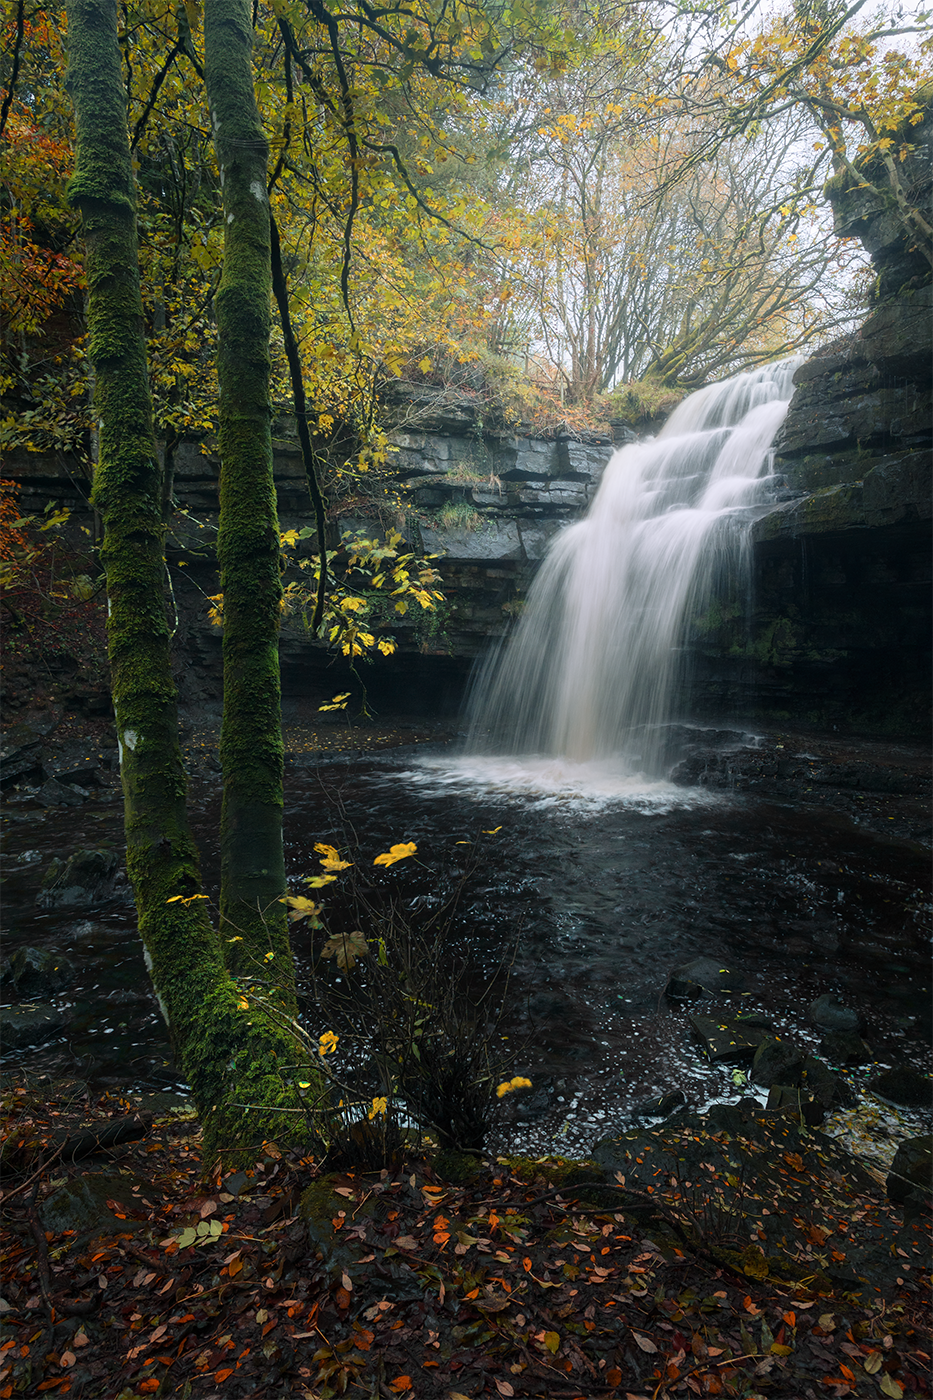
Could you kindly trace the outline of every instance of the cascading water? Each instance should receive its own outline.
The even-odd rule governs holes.
[[[610,761],[631,773],[658,773],[663,760],[663,725],[670,720],[686,618],[693,602],[707,589],[716,570],[741,560],[755,506],[763,503],[771,461],[771,445],[792,394],[792,374],[801,360],[792,359],[744,373],[691,395],[678,406],[656,439],[622,448],[611,458],[586,518],[557,535],[528,595],[525,611],[511,637],[487,662],[470,701],[470,752],[549,756],[579,763]]]

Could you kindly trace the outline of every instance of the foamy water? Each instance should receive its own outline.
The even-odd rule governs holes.
[[[433,795],[447,792],[460,798],[496,799],[537,809],[562,808],[579,812],[587,810],[598,811],[611,807],[625,807],[651,814],[711,805],[723,799],[705,789],[686,788],[639,773],[633,774],[622,757],[578,762],[562,757],[501,757],[470,754],[455,758],[424,758],[399,777]]]

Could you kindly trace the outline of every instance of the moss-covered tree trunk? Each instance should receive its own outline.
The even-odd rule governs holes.
[[[198,854],[187,824],[185,774],[178,742],[176,699],[169,658],[169,632],[163,600],[163,541],[160,470],[153,433],[139,278],[134,183],[128,139],[114,0],[68,0],[68,88],[75,107],[77,136],[76,167],[68,195],[82,217],[87,254],[89,355],[93,366],[100,447],[93,494],[106,530],[102,554],[107,576],[109,649],[124,795],[127,860],[147,962],[172,1038],[179,1069],[187,1079],[204,1126],[207,1156],[219,1156],[224,1149],[243,1155],[301,1121],[288,1067],[297,1058],[291,1037],[261,1013],[227,973],[220,938],[208,918],[201,893]],[[277,752],[277,729],[268,745]]]
[[[255,100],[252,70],[252,28],[248,0],[205,0],[205,77],[224,208],[224,257],[222,277],[215,301],[219,338],[221,509],[218,546],[223,596],[224,710],[220,750],[223,778],[221,910],[225,935],[243,940],[227,944],[231,969],[243,970],[272,951],[282,966],[290,966],[285,909],[281,901],[285,891],[282,837],[283,775],[278,639],[281,610],[280,545],[272,464],[269,337],[271,285],[270,217],[266,186],[268,148]]]

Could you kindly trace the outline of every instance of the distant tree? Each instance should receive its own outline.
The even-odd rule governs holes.
[[[513,240],[511,315],[525,313],[532,342],[562,380],[569,400],[585,399],[620,382],[649,376],[673,385],[688,386],[800,348],[848,316],[851,300],[845,278],[838,275],[847,258],[839,243],[815,226],[812,170],[800,149],[802,122],[788,115],[767,129],[720,142],[706,162],[692,160],[703,131],[688,133],[679,108],[655,92],[669,57],[657,38],[639,54],[604,55],[536,86],[534,123],[518,140],[524,178],[515,195],[522,236]],[[634,91],[633,60],[639,65],[644,88]],[[672,167],[683,171],[677,181],[669,179]]]

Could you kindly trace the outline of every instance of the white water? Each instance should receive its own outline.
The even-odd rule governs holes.
[[[801,360],[795,358],[745,373],[692,394],[675,410],[656,439],[622,448],[611,458],[586,518],[558,533],[529,593],[524,613],[510,638],[487,662],[471,699],[469,752],[509,754],[540,771],[541,760],[562,760],[562,767],[606,765],[622,792],[627,777],[659,776],[663,766],[663,726],[671,720],[686,617],[719,569],[742,569],[749,525],[762,501],[772,462],[771,445],[792,395],[792,374]]]

